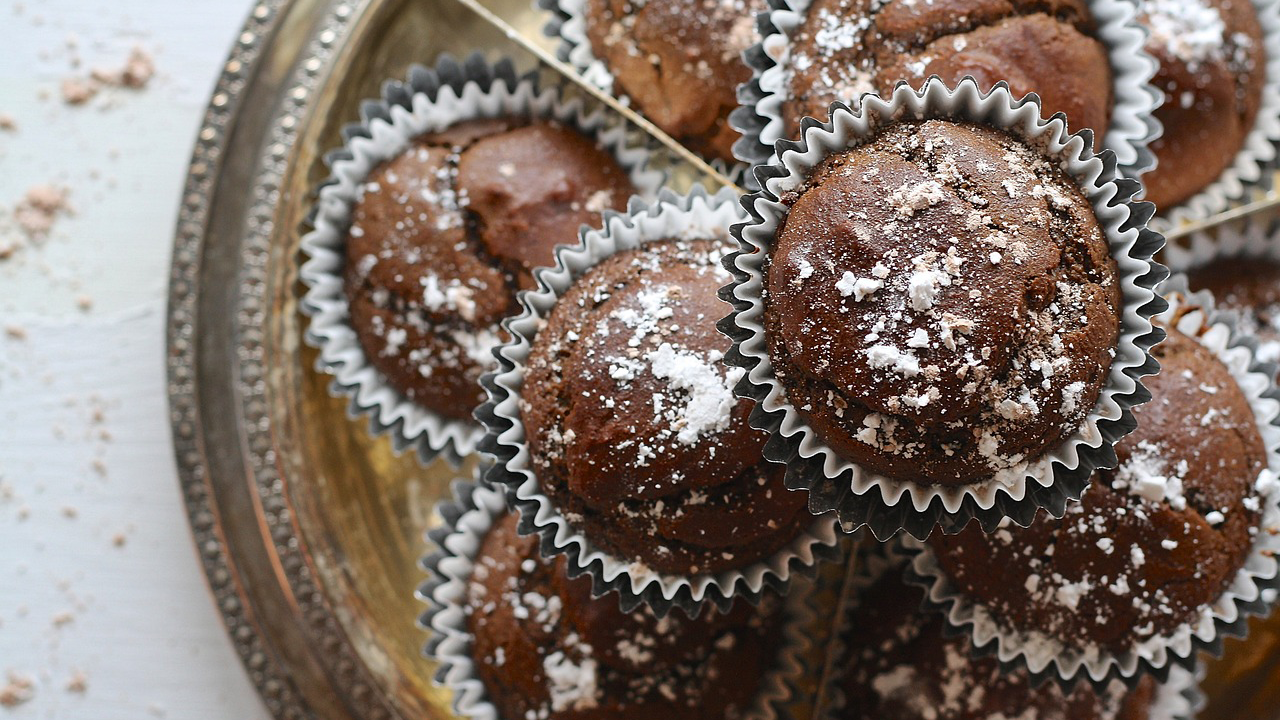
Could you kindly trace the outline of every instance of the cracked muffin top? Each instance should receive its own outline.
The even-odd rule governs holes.
[[[833,101],[854,102],[862,92],[877,92],[886,97],[900,80],[918,88],[928,76],[937,75],[952,88],[965,76],[973,76],[984,92],[1000,81],[1007,82],[1015,98],[1034,91],[1041,99],[1044,116],[1065,112],[1071,132],[1090,127],[1099,138],[1106,134],[1112,101],[1112,74],[1105,47],[1095,36],[1095,22],[1083,0],[814,0],[791,43],[789,57],[784,63],[789,93],[783,109],[789,137],[798,136],[800,117],[809,116],[824,120]]]
[[[1254,415],[1246,397],[1222,361],[1196,340],[1170,328],[1168,339],[1153,350],[1163,370],[1146,380],[1154,400],[1135,409],[1138,429],[1117,444],[1118,469],[1098,471],[1081,502],[1070,505],[1064,518],[1039,517],[1027,529],[1009,525],[988,536],[971,528],[951,538],[935,535],[930,542],[946,575],[958,591],[985,607],[999,627],[1041,633],[1051,642],[1083,650],[1096,646],[1119,653],[1149,638],[1162,635],[1191,620],[1222,594],[1244,563],[1260,525],[1262,502],[1274,483]]]
[[[580,277],[558,301],[533,341],[520,400],[532,464],[542,489],[595,546],[664,574],[698,574],[745,566],[784,547],[813,519],[806,511],[804,494],[785,490],[782,465],[767,462],[761,454],[767,435],[747,424],[752,403],[733,394],[743,370],[724,366],[723,357],[731,342],[714,325],[729,309],[716,293],[730,278],[719,262],[726,248],[720,240],[657,240],[607,258]]]
[[[963,485],[994,478],[1006,483],[1022,476],[1027,464],[1071,434],[1093,407],[1107,375],[1118,338],[1121,299],[1114,260],[1088,200],[1060,167],[1012,136],[990,128],[933,120],[894,124],[863,145],[830,156],[815,169],[804,186],[781,199],[791,206],[777,233],[767,268],[764,325],[772,366],[791,403],[834,451],[864,468],[889,477],[930,484]]]
[[[469,121],[415,139],[408,149],[370,172],[352,213],[346,244],[345,290],[350,304],[351,321],[369,362],[408,398],[448,419],[467,420],[483,398],[478,376],[493,364],[492,350],[501,340],[499,321],[515,310],[517,290],[532,287],[532,269],[553,263],[553,247],[575,242],[580,224],[597,224],[602,210],[623,208],[633,189],[628,176],[609,153],[576,131],[556,124],[513,117]]]

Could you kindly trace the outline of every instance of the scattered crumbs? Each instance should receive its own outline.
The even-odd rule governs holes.
[[[121,532],[116,532],[111,539],[113,547],[122,548],[127,544],[127,537],[125,533]]]
[[[23,340],[27,339],[27,332],[24,327],[16,325],[6,325],[4,328],[5,335],[16,340]]]
[[[135,46],[120,67],[96,67],[86,76],[72,76],[63,79],[60,86],[62,99],[66,104],[74,106],[84,105],[93,98],[105,87],[115,87],[139,90],[145,88],[154,76],[155,72],[154,60],[151,54],[141,47]]]
[[[7,675],[7,683],[0,690],[0,707],[12,708],[27,702],[34,697],[34,690],[33,681],[29,677],[12,672]]]
[[[100,86],[90,79],[75,77],[69,77],[63,79],[60,85],[61,96],[64,103],[74,106],[84,105],[96,95]]]
[[[16,132],[18,128],[16,121],[10,114],[0,112],[0,131],[11,132]]]
[[[30,187],[23,198],[14,209],[13,216],[20,230],[30,239],[37,240],[46,238],[58,217],[70,214],[69,192],[67,188],[49,184],[39,184]]]
[[[63,611],[56,614],[51,618],[51,622],[54,627],[59,628],[63,627],[74,621],[74,615],[69,611]]]
[[[94,302],[92,297],[86,294],[81,294],[76,297],[77,307],[82,311],[87,312],[92,309]]]
[[[69,506],[64,506],[61,511],[61,514],[65,517],[69,519],[74,519],[78,517],[78,511],[75,507]]]
[[[76,670],[68,680],[65,686],[67,692],[78,694],[84,694],[87,689],[87,678],[82,671]]]

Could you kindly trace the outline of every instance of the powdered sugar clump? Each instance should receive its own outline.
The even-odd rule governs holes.
[[[1186,509],[1186,499],[1183,493],[1183,482],[1188,469],[1187,460],[1180,460],[1170,469],[1166,460],[1168,453],[1150,441],[1144,440],[1137,443],[1127,460],[1117,468],[1113,485],[1117,489],[1128,490],[1130,494],[1151,502],[1166,502],[1172,509],[1180,511]]]
[[[673,389],[685,391],[688,397],[681,409],[676,411],[677,417],[672,426],[677,430],[676,439],[685,444],[694,444],[705,434],[724,431],[728,426],[737,401],[732,389],[745,372],[742,368],[735,368],[723,373],[718,369],[723,353],[713,352],[703,358],[692,352],[678,350],[669,343],[662,343],[657,350],[645,355],[655,377],[666,380]]]
[[[1218,9],[1200,0],[1147,0],[1143,7],[1150,32],[1148,46],[1162,48],[1166,53],[1190,65],[1199,64],[1222,52],[1224,48],[1225,25]]]

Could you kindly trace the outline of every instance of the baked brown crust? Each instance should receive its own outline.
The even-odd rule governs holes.
[[[1064,172],[1012,137],[992,129],[943,121],[895,124],[864,145],[830,157],[814,171],[805,187],[782,201],[790,204],[767,267],[764,322],[772,367],[795,409],[839,455],[884,476],[928,484],[965,485],[1019,469],[1070,434],[1094,405],[1109,369],[1118,334],[1121,301],[1114,261],[1088,201]]]
[[[630,98],[638,110],[665,131],[704,156],[734,163],[732,145],[741,135],[727,124],[728,114],[737,106],[736,87],[750,79],[751,71],[741,56],[758,39],[754,16],[768,6],[761,0],[591,0],[586,3],[586,31],[594,56],[601,59],[614,78],[616,89]]]
[[[788,138],[798,136],[801,117],[826,118],[832,101],[853,102],[863,92],[877,92],[886,97],[900,80],[918,88],[929,76],[936,74],[951,87],[970,74],[985,91],[1003,79],[1017,98],[1034,91],[1041,99],[1044,115],[1065,112],[1071,132],[1090,127],[1101,138],[1108,128],[1112,98],[1112,75],[1105,47],[1094,37],[1095,25],[1085,1],[1076,0],[814,0],[792,42],[789,66],[789,96],[783,106]]]
[[[740,600],[725,615],[706,608],[695,620],[675,611],[659,621],[648,609],[622,614],[615,594],[593,599],[589,578],[568,579],[564,557],[549,561],[539,556],[537,535],[518,536],[516,515],[510,513],[498,520],[482,542],[466,598],[467,625],[474,638],[472,649],[476,670],[501,718],[516,719],[535,717],[544,720],[593,720],[603,718],[730,720],[742,717],[751,707],[766,672],[773,666],[783,621],[780,598],[768,595],[758,608]]]
[[[477,382],[481,373],[493,365],[492,348],[502,341],[499,321],[516,310],[516,290],[531,287],[534,267],[552,264],[554,245],[574,242],[580,225],[597,223],[602,209],[623,207],[631,192],[630,180],[614,158],[576,131],[551,123],[505,118],[463,122],[442,132],[420,136],[405,152],[373,169],[364,185],[347,235],[344,278],[353,327],[369,362],[409,399],[447,418],[466,421],[485,395]]]
[[[1152,83],[1166,95],[1165,102],[1154,112],[1164,131],[1149,145],[1157,160],[1157,167],[1145,175],[1146,198],[1163,211],[1181,204],[1216,180],[1234,161],[1257,117],[1265,78],[1265,57],[1261,29],[1253,3],[1246,0],[1147,0],[1138,19],[1152,31],[1145,48],[1160,64]]]
[[[846,671],[841,683],[846,703],[836,717],[851,720],[987,720],[995,718],[1034,718],[1038,720],[1147,720],[1156,685],[1151,677],[1144,678],[1132,692],[1117,681],[1102,693],[1083,683],[1067,694],[1053,682],[1034,688],[1025,670],[1002,671],[994,657],[972,658],[963,637],[945,637],[944,619],[939,615],[920,612],[924,592],[903,582],[900,569],[892,568],[860,594],[849,618],[849,630],[844,638],[846,653],[842,666]]]
[[[1139,427],[1117,445],[1118,470],[1095,472],[1093,484],[1080,503],[1070,506],[1063,520],[1040,517],[1028,528],[1006,527],[989,536],[970,529],[951,537],[936,535],[930,540],[944,572],[958,591],[987,608],[1000,627],[1039,631],[1070,648],[1100,648],[1119,653],[1150,637],[1167,634],[1218,598],[1243,566],[1261,517],[1261,500],[1255,486],[1266,462],[1264,445],[1246,397],[1224,365],[1207,348],[1172,328],[1167,340],[1153,349],[1163,371],[1145,380],[1154,400],[1135,409]]]
[[[721,359],[731,343],[713,325],[728,310],[716,291],[729,280],[719,261],[724,245],[710,240],[663,240],[609,257],[583,275],[559,300],[533,342],[521,396],[521,407],[533,468],[544,491],[593,544],[616,556],[631,559],[663,574],[703,574],[746,565],[773,554],[795,538],[812,517],[806,512],[804,494],[788,492],[782,483],[783,467],[763,460],[764,433],[748,426],[751,402],[734,396],[733,388],[742,371],[725,367]]]

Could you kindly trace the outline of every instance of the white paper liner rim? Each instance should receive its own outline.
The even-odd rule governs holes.
[[[466,587],[484,537],[507,508],[502,490],[481,484],[461,483],[455,488],[455,501],[442,503],[441,512],[446,524],[431,533],[429,539],[434,548],[420,563],[431,579],[422,584],[414,595],[429,607],[420,617],[418,626],[432,634],[423,651],[424,656],[437,660],[440,665],[434,680],[452,690],[454,711],[460,716],[477,720],[501,720],[476,672],[471,652],[471,634],[467,631],[465,611]],[[794,697],[795,680],[808,670],[806,660],[812,641],[808,631],[818,619],[812,583],[806,578],[794,584],[784,600],[781,640],[773,667],[764,674],[752,708],[743,716],[743,720],[789,720],[784,705]]]
[[[478,423],[447,418],[412,401],[390,385],[366,357],[350,321],[349,306],[343,287],[345,235],[361,182],[378,163],[401,152],[413,137],[471,119],[521,113],[556,120],[585,132],[614,154],[640,193],[651,197],[665,180],[665,174],[648,168],[649,149],[633,143],[624,124],[611,118],[603,107],[588,107],[580,98],[564,98],[560,86],[543,87],[534,73],[518,76],[509,59],[490,64],[475,54],[461,62],[445,55],[431,68],[414,66],[406,82],[387,82],[380,99],[367,101],[361,107],[362,122],[344,128],[344,146],[325,157],[332,173],[320,187],[311,218],[312,229],[301,238],[302,264],[299,277],[308,288],[300,307],[310,318],[305,341],[320,350],[316,368],[334,376],[329,393],[350,398],[349,417],[369,416],[372,435],[390,434],[396,451],[414,446],[424,464],[441,454],[456,463],[473,453],[483,431]]]
[[[542,320],[578,276],[607,257],[647,241],[673,237],[728,237],[728,226],[742,217],[736,192],[727,188],[712,196],[699,186],[683,197],[664,190],[653,206],[634,198],[628,214],[607,213],[603,229],[584,229],[576,246],[558,248],[556,266],[535,272],[538,289],[520,294],[522,313],[503,322],[514,340],[498,348],[499,369],[481,378],[490,396],[476,413],[488,430],[479,449],[497,459],[487,476],[488,481],[509,487],[521,512],[521,533],[539,532],[544,553],[566,554],[571,576],[589,572],[597,596],[613,588],[622,595],[624,610],[645,602],[662,616],[673,604],[693,613],[706,601],[724,609],[739,595],[757,598],[769,587],[781,591],[799,569],[810,573],[816,564],[837,554],[840,534],[832,517],[817,518],[790,543],[772,556],[742,568],[691,576],[666,575],[636,566],[633,562],[607,554],[574,528],[542,490],[531,466],[518,399],[523,382],[524,364]]]
[[[1060,517],[1067,499],[1078,499],[1095,467],[1115,464],[1114,443],[1136,425],[1130,408],[1150,399],[1139,378],[1159,370],[1149,350],[1164,334],[1149,319],[1167,306],[1153,288],[1168,272],[1151,258],[1163,244],[1163,237],[1145,227],[1155,206],[1131,200],[1139,184],[1115,176],[1114,156],[1107,150],[1095,156],[1089,148],[1089,131],[1067,135],[1061,114],[1042,120],[1035,95],[1016,101],[1002,82],[986,95],[967,77],[953,90],[932,76],[918,92],[900,83],[888,100],[865,94],[857,112],[838,102],[828,123],[804,120],[802,142],[779,141],[775,160],[755,170],[763,189],[742,199],[752,218],[733,228],[741,249],[724,259],[735,280],[721,292],[735,309],[719,326],[735,340],[726,361],[747,369],[737,391],[759,401],[752,413],[753,425],[772,433],[766,452],[776,461],[788,463],[788,486],[810,488],[811,510],[837,509],[846,528],[866,524],[882,539],[901,529],[923,539],[939,523],[945,532],[956,532],[974,516],[991,528],[1005,515],[1026,526],[1040,506]],[[786,400],[784,387],[773,375],[763,330],[763,266],[785,208],[777,198],[801,184],[807,172],[827,156],[874,134],[878,127],[895,120],[942,117],[999,127],[1043,147],[1079,185],[1091,203],[1116,261],[1123,302],[1116,355],[1096,404],[1077,431],[1039,458],[1008,486],[994,480],[960,487],[929,486],[891,479],[865,471],[827,446]]]
[[[1098,26],[1098,39],[1106,46],[1113,75],[1113,104],[1109,128],[1101,146],[1116,153],[1119,170],[1124,176],[1138,179],[1155,165],[1155,159],[1147,145],[1162,132],[1153,112],[1163,102],[1163,94],[1150,83],[1158,67],[1157,60],[1144,50],[1148,32],[1136,19],[1136,5],[1124,0],[1087,0]],[[739,158],[753,165],[769,162],[775,143],[786,138],[783,108],[788,90],[787,67],[790,39],[803,22],[811,0],[768,0],[770,9],[759,16],[759,25],[762,41],[747,51],[745,56],[754,73],[753,78],[739,88],[740,107],[730,116],[730,124],[744,135],[733,148]]]
[[[1202,607],[1196,617],[1169,634],[1147,638],[1122,655],[1093,648],[1088,653],[1062,647],[1062,643],[1038,631],[1002,629],[986,609],[951,588],[933,552],[926,544],[905,538],[902,547],[913,555],[908,575],[912,582],[926,588],[926,604],[945,615],[949,626],[969,636],[977,653],[994,654],[1002,664],[1024,667],[1035,676],[1053,679],[1067,687],[1084,678],[1096,685],[1118,677],[1131,685],[1148,672],[1164,680],[1172,667],[1194,668],[1197,651],[1220,654],[1224,637],[1245,637],[1248,616],[1266,613],[1275,599],[1266,597],[1280,584],[1280,567],[1275,556],[1280,552],[1280,489],[1266,498],[1259,529],[1248,557],[1227,589],[1214,603]],[[1224,363],[1248,398],[1266,448],[1269,472],[1280,472],[1280,394],[1275,385],[1276,365],[1255,360],[1253,340],[1237,332],[1228,316],[1214,309],[1212,297],[1207,292],[1187,293],[1185,276],[1174,276],[1168,285],[1171,307],[1162,315],[1169,318],[1181,307],[1194,306],[1202,309],[1184,314],[1176,326],[1182,333],[1198,338]]]

